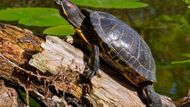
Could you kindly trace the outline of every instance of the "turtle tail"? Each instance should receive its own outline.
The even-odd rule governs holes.
[[[160,95],[157,93],[155,91],[152,85],[149,85],[145,87],[145,91],[147,98],[147,106],[150,107],[162,107],[162,104]]]

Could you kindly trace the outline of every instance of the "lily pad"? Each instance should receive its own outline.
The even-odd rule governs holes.
[[[60,26],[51,27],[44,30],[43,33],[46,34],[60,36],[65,36],[74,34],[75,31],[74,30],[72,26],[70,25],[58,25]]]
[[[43,27],[59,25],[64,24],[68,24],[59,14],[57,10],[52,8],[6,8],[8,9],[1,10],[0,13],[0,20],[7,21],[17,21],[20,23],[18,24],[23,24],[29,26],[39,26]]]
[[[141,2],[138,1],[140,0],[70,0],[80,6],[84,6],[98,8],[109,8],[107,9],[112,8],[118,9],[133,8],[140,8],[148,6],[148,4]]]

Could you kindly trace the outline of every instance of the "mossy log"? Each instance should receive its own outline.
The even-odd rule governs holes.
[[[27,92],[27,98],[28,98],[28,94],[45,106],[60,106],[79,105],[97,107],[143,107],[145,106],[144,102],[140,99],[140,95],[136,92],[141,89],[136,88],[132,85],[121,75],[102,62],[101,64],[101,68],[98,75],[92,78],[90,83],[83,80],[82,76],[86,63],[84,59],[88,58],[88,55],[84,54],[80,49],[76,48],[70,44],[65,42],[57,37],[49,36],[46,37],[46,41],[34,35],[33,35],[31,31],[19,28],[11,25],[1,24],[0,27],[0,77],[7,82],[4,83],[8,84],[17,90],[17,89],[21,89]],[[164,106],[175,107],[175,106],[170,98],[165,96],[161,96]],[[4,93],[0,91],[0,96]],[[28,104],[28,100],[27,100],[26,104]]]

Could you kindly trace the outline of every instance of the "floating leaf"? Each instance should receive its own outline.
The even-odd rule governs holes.
[[[1,10],[0,13],[0,20],[7,21],[19,21],[20,24],[23,24],[29,26],[40,26],[44,27],[49,26],[53,26],[63,24],[68,24],[59,14],[57,10],[52,8],[7,8],[9,9]]]
[[[70,0],[73,2],[77,4],[77,5],[90,7],[99,8],[113,8],[117,9],[132,8],[139,8],[148,6],[148,4],[140,2],[138,1],[140,0]]]
[[[72,26],[70,25],[58,25],[60,26],[51,27],[44,30],[43,33],[46,34],[60,36],[64,36],[71,35],[75,32]]]
[[[183,64],[190,63],[190,60],[183,60],[181,61],[172,61],[171,65],[172,64]]]
[[[0,13],[0,20],[7,21],[15,21],[23,17],[21,17],[23,13],[24,12],[19,12],[18,13],[19,9],[12,9],[8,8],[4,10],[1,10]],[[17,10],[18,10],[18,11],[17,12]]]

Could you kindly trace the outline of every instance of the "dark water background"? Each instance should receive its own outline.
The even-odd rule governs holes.
[[[172,61],[176,61],[181,60],[188,59],[187,55],[185,56],[186,53],[190,53],[190,9],[188,9],[186,4],[181,0],[163,0],[165,1],[159,0],[141,0],[149,4],[149,7],[137,9],[125,9],[121,10],[111,9],[99,9],[113,14],[127,23],[139,32],[143,37],[150,47],[156,62],[157,68],[157,75],[158,83],[155,85],[156,91],[162,94],[167,95],[176,100],[185,95],[187,90],[190,88],[190,63],[182,64],[171,64]],[[11,7],[50,7],[55,8],[54,3],[50,0],[0,0],[0,9]],[[37,33],[41,33],[43,28],[31,27],[26,27]],[[16,22],[12,22],[12,24],[16,24]],[[17,25],[22,27],[24,25]]]

